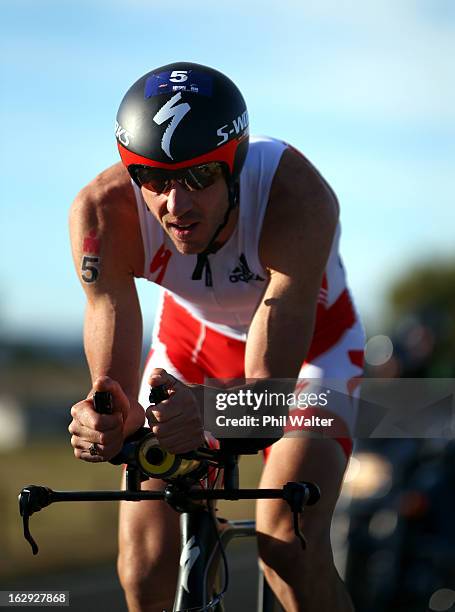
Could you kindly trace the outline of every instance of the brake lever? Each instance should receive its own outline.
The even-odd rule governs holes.
[[[313,505],[320,499],[320,491],[318,486],[313,483],[299,482],[288,482],[283,488],[283,498],[288,504],[293,515],[293,521],[294,531],[301,544],[303,550],[305,550],[307,546],[307,541],[301,529],[299,521],[299,515],[303,514],[305,505]]]
[[[38,511],[52,503],[52,490],[47,487],[32,485],[23,488],[19,495],[19,508],[20,514],[23,518],[23,531],[24,537],[29,543],[32,549],[33,555],[37,555],[39,550],[38,546],[30,531],[29,520],[32,514]]]

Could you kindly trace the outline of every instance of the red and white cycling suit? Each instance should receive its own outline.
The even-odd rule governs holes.
[[[179,254],[155,217],[148,211],[139,189],[134,184],[145,254],[144,277],[164,287],[155,321],[152,345],[144,373],[139,399],[144,407],[148,406],[148,375],[153,368],[162,367],[184,382],[201,383],[208,378],[242,378],[244,374],[244,355],[246,336],[253,316],[267,282],[268,275],[259,261],[258,246],[272,181],[286,143],[268,138],[251,138],[249,150],[240,178],[240,207],[238,224],[230,238],[216,253],[209,255],[213,286],[207,286],[205,279],[191,280],[198,256]],[[313,386],[323,380],[337,380],[347,399],[329,407],[344,425],[343,434],[336,437],[348,456],[352,448],[351,435],[355,417],[355,402],[351,401],[362,373],[364,341],[364,333],[347,287],[344,269],[338,251],[340,229],[338,225],[327,264],[318,300],[316,322],[312,343],[298,377],[309,380]]]

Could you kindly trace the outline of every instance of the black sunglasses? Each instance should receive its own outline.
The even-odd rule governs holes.
[[[204,189],[215,183],[223,174],[223,168],[221,163],[217,162],[213,162],[177,170],[165,170],[158,168],[142,165],[133,165],[128,168],[130,174],[133,179],[139,186],[158,194],[167,193],[172,189],[172,183],[177,182],[187,191],[195,191]]]

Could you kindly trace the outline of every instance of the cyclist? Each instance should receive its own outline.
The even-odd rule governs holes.
[[[121,162],[104,171],[79,193],[71,209],[70,222],[74,262],[87,297],[85,348],[94,384],[87,398],[72,407],[71,440],[77,458],[93,462],[108,460],[120,450],[124,438],[144,423],[144,412],[161,445],[172,452],[185,452],[201,445],[203,392],[205,378],[338,378],[351,393],[362,370],[363,332],[350,297],[338,251],[339,232],[337,200],[329,185],[304,156],[282,141],[269,138],[249,138],[247,109],[240,91],[226,76],[209,67],[183,62],[160,67],[139,79],[126,93],[117,115],[116,132]],[[317,481],[323,494],[316,508],[307,509],[303,527],[309,544],[305,553],[296,539],[286,503],[275,500],[259,500],[257,511],[259,553],[267,579],[286,610],[345,612],[353,607],[333,563],[329,527],[351,449],[352,405],[326,407],[339,425],[337,435],[322,438],[315,435],[283,437],[268,450],[260,487],[280,487],[289,480]],[[178,565],[178,516],[164,502],[121,502],[118,571],[130,611],[162,610],[172,604]],[[140,392],[139,375],[142,338],[141,311],[133,279],[145,278],[164,287]],[[94,390],[109,390],[114,397],[114,415],[97,415],[91,399]],[[172,390],[168,400],[149,408],[148,385],[166,384]],[[163,482],[150,480],[142,488],[162,488]]]

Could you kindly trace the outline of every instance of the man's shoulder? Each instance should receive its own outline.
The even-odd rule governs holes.
[[[314,243],[315,249],[319,240],[324,241],[324,235],[333,236],[338,222],[339,207],[337,198],[331,187],[309,160],[301,153],[290,145],[286,145],[275,173],[272,183],[260,241],[260,256],[264,266],[274,268],[273,263],[279,254],[278,259],[293,257],[299,253],[299,245]]]
[[[262,209],[263,202],[267,201],[272,180],[279,165],[282,156],[287,147],[286,143],[280,140],[264,136],[251,136],[247,155],[241,176],[241,182],[244,193],[249,193]]]
[[[261,158],[275,157],[278,161],[274,175],[271,194],[271,199],[274,199],[274,192],[279,192],[279,201],[284,192],[294,200],[300,200],[303,206],[315,192],[324,193],[328,199],[336,200],[335,193],[322,175],[308,158],[296,147],[283,140],[266,136],[251,136],[250,145],[247,160],[253,163]]]
[[[141,276],[143,271],[143,261],[144,257],[141,233],[134,191],[128,173],[120,163],[103,171],[78,193],[71,207],[70,214],[70,229],[72,245],[76,248],[87,235],[96,235],[97,240],[102,241],[106,253],[112,261],[121,261],[126,268],[133,271],[134,276]]]
[[[338,201],[332,188],[323,176],[307,157],[292,145],[286,145],[275,173],[269,200],[281,200],[286,195],[286,200],[292,207],[295,215],[299,210],[314,206],[314,200],[328,202],[338,208]]]
[[[79,191],[75,199],[73,206],[73,212],[77,211],[81,214],[96,214],[97,217],[107,217],[112,218],[136,213],[135,208],[135,197],[129,174],[120,162],[103,171]]]
[[[248,152],[246,160],[246,166],[254,164],[260,160],[269,157],[280,157],[288,145],[284,141],[266,136],[251,136],[250,139]]]

